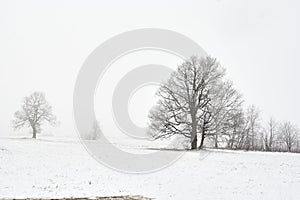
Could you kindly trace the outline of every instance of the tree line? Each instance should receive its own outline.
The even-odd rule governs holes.
[[[226,71],[214,57],[199,58],[194,56],[177,67],[176,71],[172,73],[167,81],[161,85],[156,94],[159,100],[149,113],[150,124],[149,134],[155,139],[171,138],[178,135],[187,138],[190,142],[189,149],[200,149],[205,146],[212,146],[216,148],[220,148],[252,150],[300,152],[299,142],[300,134],[298,127],[290,122],[286,122],[280,123],[271,118],[266,125],[263,125],[259,109],[253,105],[244,110],[244,102],[242,94],[234,87],[233,82],[225,78]]]

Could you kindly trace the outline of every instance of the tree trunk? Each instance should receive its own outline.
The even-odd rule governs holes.
[[[201,140],[199,147],[199,149],[202,149],[203,147],[205,136],[205,128],[203,125],[202,129]]]
[[[230,149],[233,149],[234,139],[234,138],[233,136],[230,142]]]
[[[191,138],[191,149],[194,150],[192,149],[197,149],[197,135],[195,135],[195,136]]]
[[[197,149],[197,124],[195,112],[194,106],[192,106],[191,114],[192,124],[191,142],[191,148],[192,150]]]
[[[288,148],[288,152],[291,152],[291,146],[289,144]]]
[[[216,133],[215,138],[215,148],[218,148],[218,135]]]
[[[193,119],[192,123],[192,127],[191,142],[191,149],[194,150],[192,149],[197,149],[197,128],[196,123]]]
[[[233,145],[235,141],[236,135],[236,126],[234,126],[233,134],[231,138],[230,145],[230,149],[233,149]]]
[[[37,131],[35,127],[32,127],[33,131],[33,135],[32,138],[36,139],[36,137]]]
[[[268,148],[269,148],[269,151],[272,151],[273,135],[273,131],[271,131],[270,136]]]

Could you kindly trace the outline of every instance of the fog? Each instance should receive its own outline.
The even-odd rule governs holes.
[[[100,44],[115,35],[138,28],[159,28],[172,30],[188,36],[204,48],[209,55],[216,57],[227,70],[227,77],[233,80],[236,86],[243,94],[247,104],[255,104],[261,109],[264,119],[272,116],[281,121],[287,120],[300,125],[300,97],[298,88],[300,84],[300,63],[299,59],[300,33],[300,25],[296,22],[300,17],[300,1],[225,1],[220,0],[194,1],[125,1],[57,1],[7,1],[0,1],[0,82],[1,94],[0,112],[0,136],[16,134],[11,127],[11,122],[14,112],[19,109],[22,98],[35,91],[42,91],[46,93],[46,97],[52,106],[56,115],[61,123],[59,127],[45,129],[45,134],[76,136],[76,130],[73,118],[73,91],[76,78],[82,64],[89,54]],[[109,130],[113,127],[110,96],[118,80],[129,70],[137,66],[152,63],[159,64],[163,63],[175,69],[180,62],[179,58],[161,53],[145,52],[140,54],[130,55],[116,63],[104,79],[95,96],[97,116],[102,124]],[[156,100],[152,97],[155,91],[155,86],[137,92],[129,106],[129,112],[134,122],[141,126],[146,124],[147,111]],[[25,129],[17,133],[26,133]]]

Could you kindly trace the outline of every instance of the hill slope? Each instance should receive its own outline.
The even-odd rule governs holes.
[[[17,139],[2,139],[0,141],[0,198],[45,197],[80,197],[128,195],[141,195],[162,200],[171,199],[286,199],[299,199],[300,193],[300,154],[278,153],[246,152],[222,151],[192,152],[187,152],[184,156],[171,166],[155,173],[140,175],[135,175],[120,173],[107,168],[92,159],[78,141]]]

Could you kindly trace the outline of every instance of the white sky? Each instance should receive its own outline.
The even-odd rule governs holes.
[[[227,70],[228,75],[243,94],[247,104],[254,104],[260,107],[265,117],[273,116],[280,121],[289,120],[300,125],[300,97],[298,88],[300,84],[300,62],[299,58],[300,34],[300,3],[296,0],[245,1],[213,0],[201,1],[197,0],[177,1],[173,0],[165,1],[161,0],[143,1],[139,0],[83,1],[25,1],[1,0],[0,5],[0,87],[1,91],[0,116],[0,136],[14,133],[10,124],[14,112],[19,108],[22,98],[34,91],[43,91],[54,108],[55,113],[61,122],[61,126],[47,131],[62,135],[71,135],[75,133],[72,109],[74,83],[78,72],[82,64],[91,51],[107,39],[122,32],[140,28],[160,28],[172,30],[186,35],[202,46],[208,54],[218,58],[221,63]],[[136,111],[142,109],[141,104],[135,103],[129,105],[131,116],[135,116]],[[137,102],[151,99],[151,96],[137,93],[137,98],[132,99]],[[134,66],[144,60],[137,55],[138,62],[127,65]],[[140,119],[145,113],[134,119],[137,123],[142,123]],[[111,117],[109,112],[100,115]],[[121,74],[112,75],[116,80]]]

